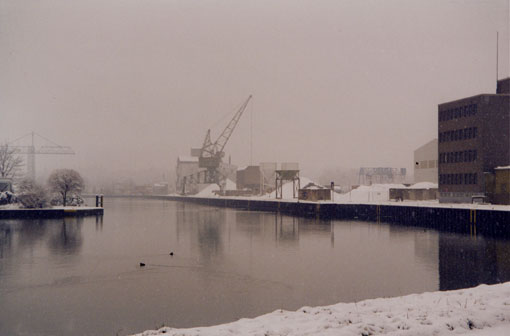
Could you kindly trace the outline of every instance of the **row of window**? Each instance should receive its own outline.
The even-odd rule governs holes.
[[[464,184],[469,185],[478,184],[477,173],[467,173],[463,174],[459,173],[460,174],[440,174],[439,177],[439,183],[442,185],[460,185]]]
[[[472,162],[476,161],[477,157],[477,151],[475,150],[465,150],[467,151],[450,152],[444,153],[440,153],[439,156],[439,163],[455,163],[468,162]]]
[[[450,110],[439,111],[439,121],[444,121],[461,118],[462,117],[466,117],[474,115],[477,113],[477,105],[475,104],[471,104],[465,106],[449,109]]]
[[[445,142],[462,140],[476,138],[478,133],[477,128],[478,127],[471,127],[469,128],[465,128],[456,130],[448,131],[443,132],[439,133],[439,142]]]

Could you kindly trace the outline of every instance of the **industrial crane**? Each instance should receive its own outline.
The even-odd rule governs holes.
[[[215,183],[219,185],[220,190],[224,190],[226,181],[226,175],[222,169],[222,158],[225,156],[224,149],[227,143],[238,123],[252,96],[251,94],[243,103],[214,143],[211,140],[211,130],[208,129],[202,146],[200,150],[200,154],[198,160],[198,166],[201,170],[197,173],[184,177],[183,190],[184,194],[186,191],[186,184],[205,183]]]
[[[31,132],[9,143],[8,142],[8,147],[16,149],[17,154],[27,154],[27,177],[35,180],[35,155],[38,154],[65,154],[70,155],[75,154],[74,150],[68,146],[63,146],[59,145],[35,132]],[[34,145],[34,138],[35,134],[53,145],[42,146],[36,149]],[[24,146],[20,145],[13,145],[11,144],[17,142],[20,140],[29,136],[31,135],[31,145]]]

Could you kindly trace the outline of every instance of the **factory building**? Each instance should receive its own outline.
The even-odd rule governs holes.
[[[256,166],[252,165],[253,166],[248,166],[244,168],[238,169],[236,175],[236,184],[238,190],[243,190],[247,189],[251,190],[255,194],[260,193],[262,184],[262,176],[260,166]]]
[[[199,167],[198,157],[194,156],[179,156],[177,160],[176,173],[176,192],[180,192],[184,189],[185,178],[191,175],[195,174],[200,170]]]
[[[510,78],[498,81],[496,94],[481,94],[441,104],[438,107],[438,166],[440,202],[471,202],[474,196],[487,195],[487,183],[495,173],[495,168],[510,165]]]
[[[420,147],[414,151],[414,183],[424,182],[438,183],[438,139],[434,139]]]

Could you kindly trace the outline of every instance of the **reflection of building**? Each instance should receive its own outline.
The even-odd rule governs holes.
[[[499,242],[491,239],[485,239],[481,237],[474,238],[469,236],[465,236],[440,234],[439,239],[439,270],[440,290],[451,290],[472,287],[482,284],[493,284],[510,280],[510,248],[507,242],[503,241]]]
[[[414,183],[425,182],[429,182],[438,183],[438,171],[437,167],[438,161],[438,139],[434,139],[420,147],[414,151]]]
[[[498,81],[497,94],[482,94],[438,105],[439,165],[438,163],[440,202],[470,202],[473,195],[485,194],[485,174],[494,172],[494,168],[500,166],[506,166],[510,164],[510,92],[509,88],[510,78]]]

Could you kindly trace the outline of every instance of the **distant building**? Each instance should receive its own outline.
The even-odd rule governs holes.
[[[486,174],[493,174],[496,167],[510,165],[510,77],[497,82],[497,94],[482,94],[438,105],[438,150],[439,158],[438,165],[440,202],[471,202],[472,196],[486,194]]]
[[[167,195],[169,191],[169,188],[168,183],[164,182],[159,182],[161,183],[157,183],[153,184],[153,189],[152,193],[155,195]]]
[[[260,166],[249,166],[242,169],[238,169],[236,173],[236,181],[237,189],[241,190],[246,189],[253,191],[253,193],[260,193],[262,182],[262,176]]]
[[[414,153],[414,183],[425,182],[429,182],[438,183],[438,139],[434,139],[429,142],[415,150]]]
[[[404,183],[406,175],[406,168],[379,167],[363,167],[359,169],[358,180],[358,184],[361,185],[383,184],[394,183]]]
[[[12,179],[6,178],[0,178],[0,192],[7,192],[5,191],[13,192],[13,184]]]
[[[196,174],[200,170],[199,166],[198,157],[188,156],[179,156],[177,160],[176,173],[176,190],[178,193],[182,191],[184,186],[185,180],[189,175]]]

